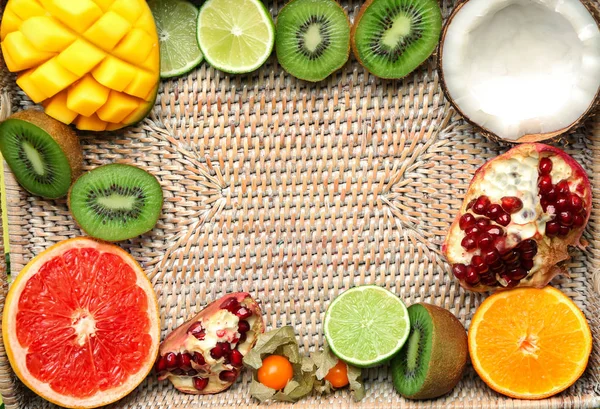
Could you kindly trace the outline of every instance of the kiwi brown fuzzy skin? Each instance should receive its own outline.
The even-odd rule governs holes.
[[[30,123],[40,128],[50,135],[53,139],[60,147],[66,156],[71,169],[71,182],[73,182],[81,175],[83,167],[83,155],[78,136],[70,127],[60,122],[40,111],[30,109],[15,113],[8,118],[20,120]]]
[[[484,126],[477,123],[470,119],[460,108],[451,96],[446,84],[443,67],[443,51],[445,41],[449,27],[454,18],[462,8],[470,0],[459,0],[451,14],[446,21],[442,29],[442,33],[437,55],[437,69],[443,94],[453,107],[460,115],[464,120],[473,126],[485,137],[494,142],[515,144],[540,142],[544,141],[546,143],[558,142],[565,134],[581,125],[584,121],[595,113],[597,108],[600,108],[600,87],[598,90],[593,101],[585,112],[575,121],[571,124],[561,129],[547,133],[528,134],[523,136],[516,140],[505,139],[491,131]],[[592,1],[580,0],[593,17],[600,29],[600,6],[594,5]]]
[[[362,67],[366,69],[370,74],[383,79],[393,80],[394,79],[402,79],[397,77],[390,77],[380,76],[373,73],[367,66],[361,58],[358,49],[356,42],[356,38],[355,34],[361,19],[366,11],[369,7],[375,0],[367,0],[361,7],[357,15],[354,19],[354,23],[351,30],[351,45],[352,51],[355,57]],[[428,57],[418,66],[410,73],[405,76],[407,76],[418,69],[425,64],[426,64],[429,59]],[[437,46],[431,55],[435,55],[437,51],[439,46]]]
[[[465,329],[461,323],[452,313],[445,309],[431,304],[418,303],[428,311],[432,321],[432,342],[430,359],[426,370],[427,376],[419,392],[415,394],[403,397],[410,399],[419,400],[436,398],[446,394],[452,390],[462,378],[468,359],[468,341]]]

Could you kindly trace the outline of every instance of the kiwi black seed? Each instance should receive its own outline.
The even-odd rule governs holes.
[[[322,80],[342,67],[348,59],[350,50],[350,25],[347,15],[341,6],[335,0],[291,0],[279,13],[276,24],[276,53],[280,64],[290,74],[300,79],[314,82]]]
[[[102,240],[114,242],[133,238],[149,231],[155,226],[161,213],[163,202],[163,196],[161,186],[156,178],[144,170],[134,166],[121,164],[110,164],[101,166],[82,175],[73,185],[69,193],[69,206],[74,218],[79,225],[88,235]]]
[[[26,110],[14,114],[0,124],[0,150],[17,181],[30,193],[47,198],[54,199],[62,197],[66,195],[73,180],[77,178],[81,172],[83,158],[78,138],[71,128],[39,111],[33,110]]]
[[[436,48],[439,41],[442,25],[441,11],[437,0],[367,0],[361,8],[355,20],[352,32],[352,46],[355,56],[366,69],[374,75],[383,78],[393,79],[404,77],[412,72],[428,58]]]
[[[432,399],[443,395],[451,391],[460,380],[466,366],[468,354],[468,347],[466,331],[463,326],[453,314],[442,308],[428,304],[414,304],[408,308],[411,327],[408,340],[399,353],[392,360],[391,367],[394,386],[398,393],[408,399]]]

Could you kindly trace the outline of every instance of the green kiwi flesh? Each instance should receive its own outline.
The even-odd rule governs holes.
[[[73,185],[69,193],[69,207],[77,223],[88,235],[103,240],[112,242],[125,240],[138,236],[151,230],[156,224],[160,216],[163,203],[163,196],[161,186],[156,178],[144,170],[134,166],[119,164],[109,164],[97,168],[81,176]]]
[[[280,64],[290,74],[300,79],[315,82],[323,80],[343,66],[348,59],[350,50],[350,25],[347,15],[340,5],[335,0],[292,0],[281,10],[277,18],[276,29],[276,53]]]
[[[354,23],[352,34],[352,44],[355,55],[362,65],[370,72],[376,76],[389,79],[402,78],[408,75],[426,60],[434,51],[438,44],[442,27],[442,20],[441,11],[437,0],[368,0],[362,7]]]
[[[450,312],[442,308],[427,304],[414,304],[408,308],[411,328],[408,340],[402,349],[392,360],[391,367],[394,386],[398,393],[409,399],[432,399],[443,395],[451,391],[460,380],[466,366],[468,353],[468,347],[466,331],[458,319]]]
[[[39,111],[29,110],[16,113],[0,124],[0,151],[20,185],[32,194],[51,199],[55,199],[66,196],[73,180],[80,174],[82,166],[82,154],[77,135],[67,126]]]

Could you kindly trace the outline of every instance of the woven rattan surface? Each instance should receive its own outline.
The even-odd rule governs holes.
[[[456,115],[442,94],[433,59],[403,81],[385,81],[369,75],[354,59],[326,81],[312,85],[286,75],[273,56],[263,68],[251,75],[233,76],[216,71],[204,63],[189,75],[162,84],[156,105],[149,118],[135,127],[113,133],[80,135],[87,169],[111,162],[138,164],[158,177],[166,194],[163,215],[153,232],[121,244],[141,263],[154,283],[161,309],[163,336],[212,300],[230,291],[248,291],[262,303],[268,328],[293,324],[305,353],[323,344],[321,328],[325,308],[342,290],[364,283],[376,283],[395,292],[410,304],[424,300],[450,309],[466,326],[484,296],[462,290],[452,278],[441,254],[441,243],[477,166],[509,148],[486,140]],[[558,143],[583,164],[592,178],[595,205],[586,235],[590,245],[586,252],[575,250],[567,266],[571,276],[552,281],[583,309],[592,327],[595,344],[588,370],[574,386],[554,398],[540,401],[511,400],[490,390],[470,368],[452,394],[433,401],[417,402],[403,400],[393,390],[387,367],[366,371],[367,398],[356,404],[344,390],[327,397],[312,396],[297,403],[296,408],[344,407],[469,408],[483,407],[526,408],[600,407],[600,283],[593,277],[600,267],[600,118],[595,118]],[[56,242],[82,234],[70,216],[65,201],[42,200],[25,193],[6,170],[12,269],[13,276],[35,255]],[[248,395],[249,376],[246,372],[230,390],[214,396],[183,395],[151,375],[136,391],[113,407],[144,408],[240,407],[258,405]],[[52,406],[35,395],[15,379],[0,343],[0,390],[8,408],[46,408]],[[2,68],[2,115],[32,105],[16,88],[13,77]],[[350,1],[344,3],[352,17],[361,1]],[[274,17],[285,1],[268,1]],[[444,1],[442,7],[445,17],[451,12],[452,1]],[[7,289],[3,286],[0,307]]]

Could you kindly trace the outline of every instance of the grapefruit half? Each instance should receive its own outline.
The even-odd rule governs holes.
[[[137,262],[126,252],[117,246],[85,238],[76,238],[61,242],[40,254],[25,266],[12,285],[7,296],[3,314],[2,333],[7,354],[13,369],[22,382],[40,396],[56,404],[70,408],[92,408],[112,403],[130,393],[150,372],[157,356],[160,339],[160,321],[156,296],[147,277]]]

